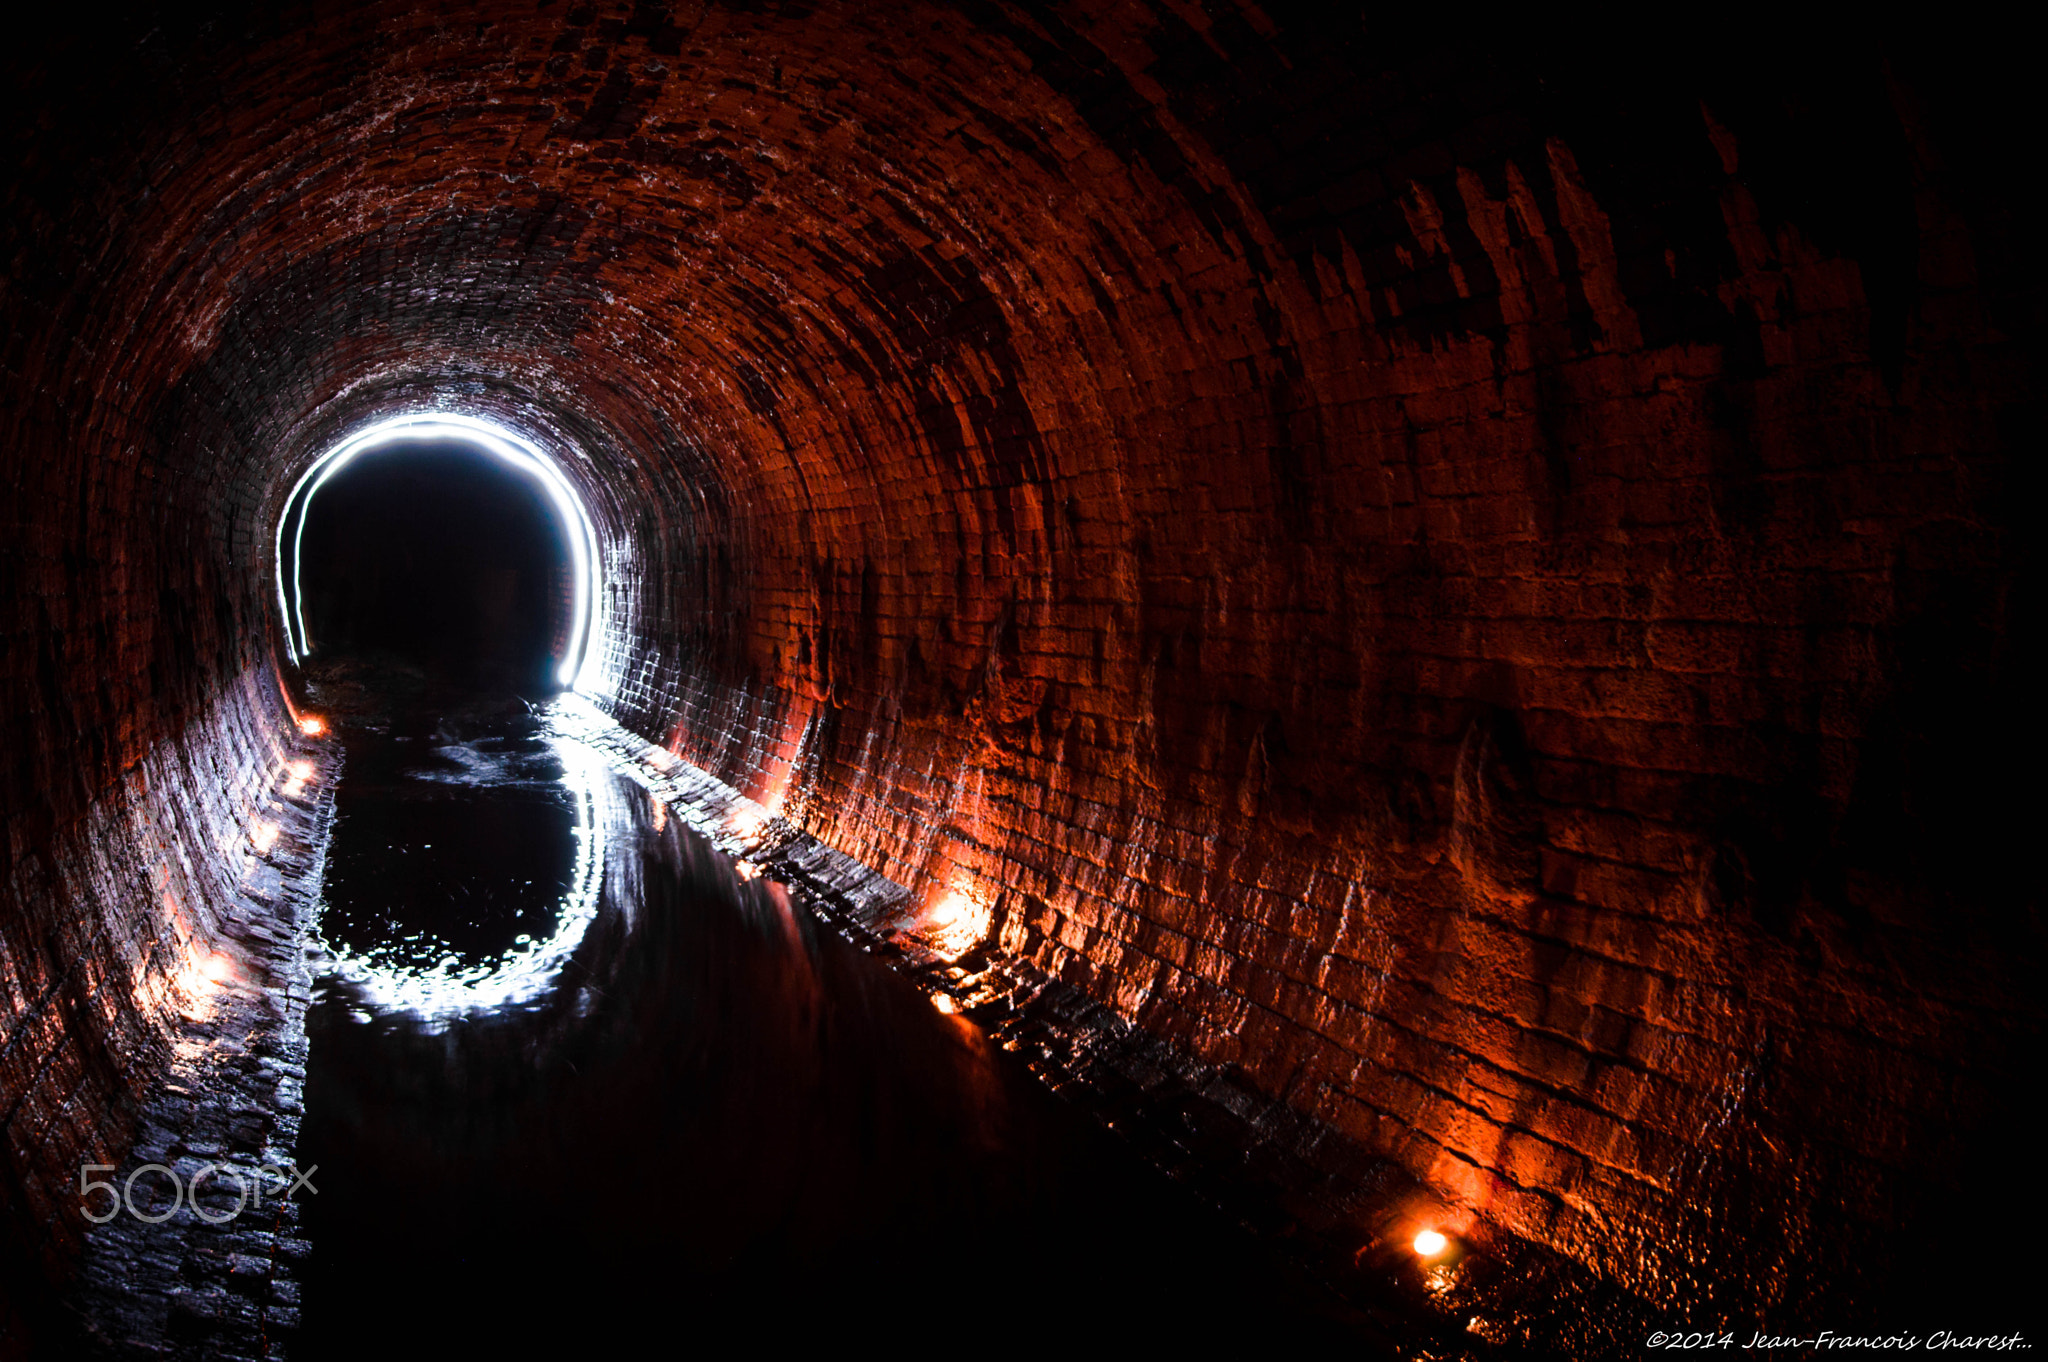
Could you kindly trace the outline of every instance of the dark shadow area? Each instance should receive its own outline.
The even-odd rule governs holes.
[[[416,670],[433,682],[534,697],[560,690],[555,671],[569,643],[571,564],[561,525],[540,486],[474,445],[439,441],[399,443],[359,455],[331,477],[309,501],[297,565],[311,660],[328,670],[354,662]]]

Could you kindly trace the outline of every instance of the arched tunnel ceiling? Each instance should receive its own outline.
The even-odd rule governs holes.
[[[1395,1162],[1454,1207],[1656,1296],[1686,1278],[1685,1246],[1744,1225],[1695,1217],[1740,1179],[1786,1191],[1797,1225],[1758,1277],[1827,1283],[1888,1213],[1839,1189],[1878,1185],[1918,1216],[1969,1177],[1942,1163],[1996,1123],[1944,1134],[1948,1084],[1981,1108],[2039,1027],[2019,965],[2039,950],[2031,913],[2008,909],[1990,719],[2014,694],[2010,620],[2034,598],[2007,522],[2034,383],[2040,295],[1994,149],[2008,95],[1906,44],[1831,45],[1766,57],[1698,43],[1613,62],[1561,34],[1481,48],[1328,10],[1189,4],[602,5],[553,3],[130,15],[88,32],[59,20],[17,53],[4,218],[4,416],[10,475],[7,804],[21,922],[6,940],[17,999],[119,956],[159,912],[50,850],[126,799],[152,827],[236,816],[178,788],[224,742],[253,762],[275,703],[268,536],[294,476],[351,429],[421,407],[488,416],[558,452],[601,525],[609,587],[603,700],[617,715],[926,895],[963,891],[991,903],[1000,947]],[[1685,1149],[1740,1107],[1726,1160],[1682,1176]],[[175,747],[187,775],[144,791],[133,774]],[[1798,1249],[1845,1225],[1836,1257],[1797,1266]],[[102,936],[43,932],[72,905]]]

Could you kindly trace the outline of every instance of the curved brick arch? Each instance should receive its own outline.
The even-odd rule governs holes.
[[[1995,792],[2031,577],[2009,520],[2034,387],[2040,297],[1990,154],[1998,106],[1937,62],[1877,49],[1614,72],[1544,43],[1501,56],[1241,6],[453,6],[426,17],[394,4],[150,28],[109,56],[75,32],[21,54],[6,195],[7,699],[7,1202],[17,1237],[59,1265],[77,1231],[62,1194],[80,1149],[113,1150],[159,1032],[149,987],[223,888],[202,849],[248,821],[280,725],[265,544],[291,478],[345,430],[426,403],[488,416],[559,449],[598,522],[610,578],[603,699],[619,717],[930,899],[963,891],[989,904],[999,947],[1398,1166],[1476,1233],[1543,1244],[1660,1303],[1713,1279],[1737,1301],[1850,1291],[1850,1261],[1972,1182],[2039,1025],[2033,900],[2011,890],[2018,816]],[[1753,1289],[1696,1266],[1744,1245]]]

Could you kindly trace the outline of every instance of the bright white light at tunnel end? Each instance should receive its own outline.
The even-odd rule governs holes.
[[[300,552],[308,506],[323,484],[360,454],[392,443],[450,441],[478,447],[537,480],[547,492],[568,539],[575,586],[569,648],[557,671],[557,682],[573,692],[597,683],[598,660],[591,645],[601,591],[601,563],[594,528],[580,498],[555,461],[529,440],[486,419],[449,412],[420,412],[385,419],[352,434],[319,457],[294,484],[277,526],[274,548],[278,579],[278,596],[290,659],[297,665],[308,649],[299,580]],[[290,581],[286,579],[284,545],[288,522],[294,522]]]

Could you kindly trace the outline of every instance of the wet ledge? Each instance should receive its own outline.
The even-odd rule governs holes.
[[[308,950],[334,812],[333,794],[342,763],[337,749],[304,745],[287,754],[293,762],[312,762],[313,774],[296,796],[279,794],[267,814],[276,831],[266,849],[245,851],[239,894],[221,920],[213,977],[195,982],[167,1073],[145,1106],[135,1144],[111,1177],[124,1196],[111,1218],[90,1230],[69,1310],[81,1349],[102,1356],[186,1358],[280,1358],[298,1325],[297,1265],[310,1249],[297,1232],[299,1205],[292,1197],[308,1044],[304,1024],[313,979]],[[174,1205],[167,1177],[149,1165],[170,1169],[186,1190],[202,1172],[198,1215],[183,1192]],[[94,1192],[87,1206],[95,1217],[106,1214],[109,1193]]]

